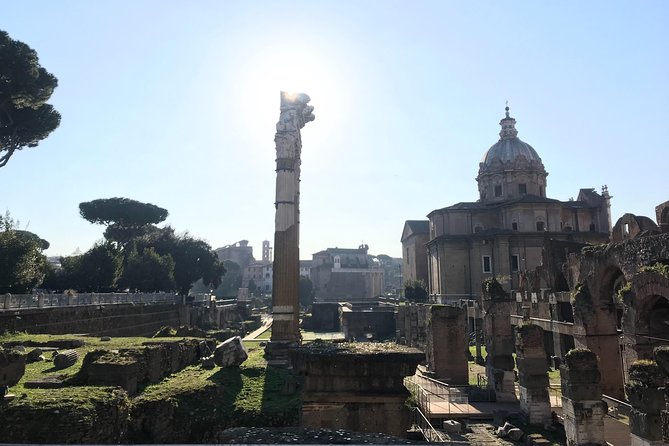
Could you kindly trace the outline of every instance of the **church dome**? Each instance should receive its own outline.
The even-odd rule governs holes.
[[[541,162],[541,159],[533,147],[516,137],[515,138],[505,139],[501,139],[495,144],[485,153],[481,162],[485,165],[490,165],[494,159],[497,159],[503,163],[514,162],[519,156],[523,156],[528,162]]]
[[[522,155],[528,163],[542,163],[541,159],[533,147],[521,140],[517,136],[518,132],[515,128],[516,119],[509,117],[509,108],[507,105],[506,110],[506,117],[499,122],[502,128],[500,132],[500,140],[489,148],[481,160],[482,167],[487,167],[491,165],[494,160],[499,160],[502,164],[513,163]]]
[[[509,115],[509,107],[506,106],[506,115],[500,122],[501,129],[499,141],[488,149],[479,165],[479,172],[476,179],[479,187],[480,199],[484,202],[497,202],[517,198],[524,195],[532,195],[545,197],[545,190],[547,173],[539,156],[533,147],[518,138],[518,132],[515,127],[516,120]]]

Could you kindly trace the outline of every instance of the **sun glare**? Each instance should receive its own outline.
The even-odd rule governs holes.
[[[270,45],[248,54],[246,62],[239,71],[239,87],[238,92],[242,94],[240,123],[245,131],[257,136],[259,126],[268,122],[275,123],[279,114],[279,100],[281,91],[292,93],[305,93],[311,97],[311,103],[315,108],[316,124],[310,125],[310,132],[325,135],[336,128],[336,121],[341,118],[346,88],[336,63],[314,47]]]

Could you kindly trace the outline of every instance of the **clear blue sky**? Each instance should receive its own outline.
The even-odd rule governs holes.
[[[36,148],[19,151],[0,172],[0,210],[7,210],[26,227],[52,243],[48,255],[69,254],[77,247],[84,251],[102,236],[103,229],[78,217],[78,202],[120,195],[168,208],[168,224],[220,246],[248,238],[259,258],[261,240],[274,240],[274,137],[281,88],[302,90],[311,95],[317,120],[303,128],[301,259],[327,247],[354,247],[367,242],[372,253],[401,256],[400,236],[405,219],[423,219],[431,210],[478,198],[475,178],[482,155],[497,139],[506,99],[517,122],[519,137],[537,149],[549,174],[547,196],[563,200],[576,196],[579,188],[608,186],[613,198],[613,222],[625,212],[654,217],[654,207],[667,199],[669,92],[669,1],[587,1],[550,2],[342,1],[96,1],[0,0],[0,28],[37,50],[41,64],[60,79],[52,102],[62,115],[62,126]]]

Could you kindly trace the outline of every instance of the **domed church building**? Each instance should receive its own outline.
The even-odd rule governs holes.
[[[608,243],[611,228],[610,209],[610,197],[605,186],[601,194],[592,189],[580,189],[576,200],[562,201],[547,197],[547,172],[539,155],[533,147],[519,138],[515,119],[511,117],[507,105],[505,117],[501,121],[500,139],[485,153],[480,163],[477,177],[479,200],[475,202],[462,202],[429,212],[429,240],[426,244],[429,292],[436,301],[444,302],[479,297],[482,281],[493,276],[498,278],[507,290],[518,289],[521,272],[531,270],[540,265],[543,246],[547,240],[552,239],[589,243]]]

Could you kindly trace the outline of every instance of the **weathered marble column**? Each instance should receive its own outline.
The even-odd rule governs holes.
[[[488,382],[488,387],[495,391],[497,402],[503,402],[516,401],[514,363],[513,355],[514,347],[514,338],[512,326],[510,321],[511,307],[515,303],[508,301],[484,301],[485,312],[484,317],[484,333],[486,344],[486,374]]]
[[[541,426],[547,426],[552,424],[551,408],[548,391],[549,382],[547,357],[544,344],[544,333],[542,328],[533,324],[525,324],[515,328],[516,363],[518,368],[521,412],[526,416],[529,424]]]
[[[631,446],[659,446],[663,444],[661,412],[665,405],[664,392],[664,375],[655,361],[646,360],[633,362],[628,370],[629,376],[629,382],[624,386],[629,401],[633,408],[630,414],[629,422],[631,437]]]
[[[602,401],[601,380],[601,375],[598,368],[598,358],[592,351],[585,349],[573,349],[564,357],[565,361],[560,367],[564,425],[568,446],[584,445],[593,446],[598,445],[605,446],[604,418],[608,408],[606,403]]]
[[[468,385],[468,365],[465,350],[468,348],[466,334],[467,323],[465,310],[459,307],[444,305],[433,305],[429,307],[427,318],[427,332],[426,347],[427,369],[435,378],[453,385]]]
[[[299,330],[299,301],[298,297],[299,281],[299,193],[301,154],[301,130],[307,122],[314,120],[313,107],[308,105],[310,98],[305,94],[293,94],[281,92],[280,116],[275,137],[276,149],[276,190],[275,241],[273,271],[273,292],[272,296],[273,318],[271,339],[266,348],[267,355],[276,359],[287,359],[287,349],[299,345],[301,338]]]

